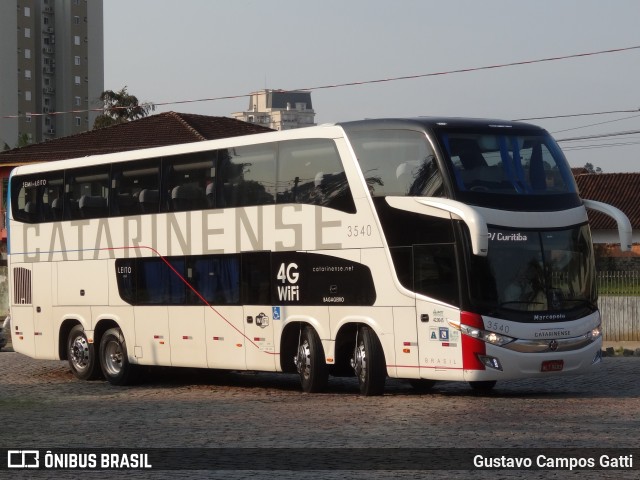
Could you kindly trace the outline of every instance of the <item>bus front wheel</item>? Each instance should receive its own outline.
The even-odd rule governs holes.
[[[71,371],[78,379],[85,380],[92,380],[98,378],[100,374],[99,365],[96,354],[94,344],[89,342],[82,325],[78,324],[71,329],[67,341],[67,357]]]
[[[100,344],[100,364],[105,378],[113,385],[128,385],[135,382],[137,370],[137,366],[131,364],[128,360],[126,342],[123,334],[120,328],[111,328],[103,334]]]
[[[309,393],[319,392],[325,389],[328,381],[328,371],[321,342],[315,330],[310,326],[305,326],[301,332],[297,354],[294,359],[301,383],[303,391]]]
[[[359,329],[357,337],[356,346],[352,360],[352,365],[357,376],[361,394],[366,396],[383,395],[386,377],[386,367],[383,350],[379,340],[374,331],[369,326],[364,326]]]

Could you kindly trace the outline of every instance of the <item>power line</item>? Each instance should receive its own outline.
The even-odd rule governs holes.
[[[571,114],[549,116],[539,117],[531,117],[527,118],[513,119],[513,121],[525,121],[538,120],[555,119],[576,117],[585,116],[590,116],[611,114],[622,113],[629,113],[640,112],[640,108],[636,109],[606,111],[585,113]]]
[[[597,134],[579,137],[575,137],[560,139],[556,139],[556,142],[565,142],[586,140],[602,138],[606,138],[626,135],[639,134],[640,130],[631,130],[629,131],[625,131],[608,133],[604,134]]]
[[[632,115],[634,116],[629,116],[617,119],[586,125],[556,131],[552,132],[554,134],[569,131],[601,125],[610,123],[614,123],[620,121],[631,119],[635,118],[640,117],[640,115]]]
[[[570,59],[581,57],[592,56],[632,50],[640,48],[640,46],[628,47],[576,54],[562,56],[550,57],[540,59],[499,64],[487,66],[467,68],[447,71],[406,76],[394,77],[383,79],[355,82],[337,84],[297,89],[298,90],[316,90],[370,84],[430,77],[460,73],[466,73],[485,70],[509,67]]]
[[[612,49],[544,58],[538,59],[467,68],[421,74],[392,77],[380,79],[350,82],[293,89],[299,91],[313,91],[375,84],[440,76],[503,68],[549,62],[622,52],[640,49],[640,46],[635,46]],[[251,96],[251,94],[242,94],[240,95],[235,95],[205,98],[153,103],[147,102],[141,105],[163,106],[233,99],[237,99]],[[94,108],[96,109],[76,110],[63,112],[35,113],[16,115],[10,115],[0,116],[0,118],[6,119],[32,116],[41,116],[45,115],[49,116],[75,113],[102,112],[104,108]]]
[[[606,143],[585,145],[581,145],[567,146],[562,149],[566,152],[569,151],[590,150],[594,149],[607,148],[615,147],[626,146],[640,145],[640,141],[636,141],[634,142],[626,142]]]

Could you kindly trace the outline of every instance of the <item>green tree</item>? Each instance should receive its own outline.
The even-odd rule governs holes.
[[[598,173],[596,174],[602,173],[602,169],[599,167],[594,167],[594,165],[590,163],[586,163],[583,168],[589,172],[590,173]]]
[[[123,123],[145,117],[151,112],[155,110],[155,106],[150,103],[146,103],[140,104],[137,97],[128,93],[126,85],[121,90],[116,92],[109,90],[102,92],[100,99],[103,103],[103,114],[99,115],[94,122],[93,129],[101,128]]]
[[[19,135],[16,145],[16,148],[19,148],[24,147],[32,143],[28,133],[23,133]]]

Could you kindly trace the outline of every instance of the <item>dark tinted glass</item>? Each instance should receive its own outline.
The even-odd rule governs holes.
[[[276,144],[266,144],[264,145],[248,146],[231,148],[220,152],[220,174],[221,178],[220,185],[223,190],[222,197],[225,207],[233,207],[271,204],[275,203],[276,185]]]

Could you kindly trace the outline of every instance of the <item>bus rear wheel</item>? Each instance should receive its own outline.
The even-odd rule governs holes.
[[[386,377],[386,367],[383,350],[379,340],[374,331],[369,326],[362,326],[358,332],[356,346],[352,360],[352,364],[358,381],[361,394],[367,396],[383,395]]]
[[[78,379],[85,380],[92,380],[98,378],[100,374],[99,365],[95,349],[94,344],[89,342],[82,325],[78,324],[71,329],[67,341],[67,357],[71,371]]]
[[[326,388],[328,381],[328,368],[325,361],[323,348],[320,340],[315,330],[310,326],[305,326],[301,332],[297,354],[294,359],[300,379],[302,390],[307,393],[313,393],[322,391]]]
[[[137,375],[137,366],[130,363],[128,358],[125,338],[120,328],[111,328],[103,334],[100,344],[100,365],[105,378],[113,385],[128,385],[135,382]]]

